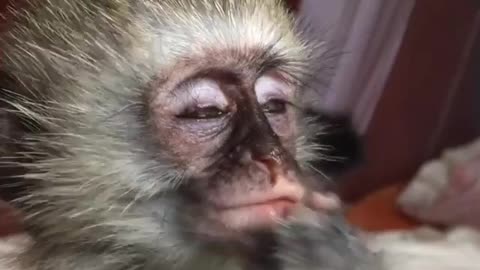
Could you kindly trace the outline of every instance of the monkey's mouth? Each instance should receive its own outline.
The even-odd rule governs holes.
[[[251,231],[269,229],[288,217],[298,202],[288,198],[276,198],[278,199],[268,200],[268,201],[245,204],[218,209],[213,213],[211,217],[223,224],[227,229],[235,231]]]
[[[283,224],[288,223],[290,219],[298,217],[299,210],[306,207],[315,211],[322,211],[326,212],[339,209],[340,203],[337,197],[332,194],[315,192],[305,197],[303,196],[292,196],[291,193],[283,194],[257,196],[254,198],[250,197],[241,201],[235,199],[234,195],[228,196],[231,201],[224,201],[218,200],[203,206],[206,215],[204,219],[199,218],[195,218],[192,223],[196,228],[196,237],[224,251],[226,247],[231,247],[238,248],[246,252],[250,252],[265,244],[265,240],[264,236],[275,234],[276,229]],[[197,213],[201,213],[199,208]]]

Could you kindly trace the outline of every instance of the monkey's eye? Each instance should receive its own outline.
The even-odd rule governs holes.
[[[288,105],[291,103],[294,95],[294,88],[281,78],[274,75],[265,75],[259,78],[258,78],[255,84],[255,91],[257,100],[261,107],[270,125],[275,133],[280,136],[288,136],[292,130],[292,122],[290,117]]]
[[[180,118],[199,119],[210,119],[217,118],[225,116],[227,112],[213,105],[208,106],[200,107],[189,108],[185,111],[177,116]]]
[[[281,114],[286,113],[287,107],[287,105],[285,101],[278,99],[271,99],[262,105],[262,108],[265,113],[272,114]]]
[[[286,113],[287,109],[287,105],[293,93],[291,87],[285,83],[280,79],[270,76],[262,76],[256,81],[255,88],[257,100],[262,106],[263,111],[268,114],[281,114]]]
[[[170,105],[174,107],[175,116],[178,118],[198,120],[202,119],[205,120],[211,120],[223,117],[228,113],[228,100],[220,88],[220,87],[215,81],[206,79],[201,79],[190,83],[180,89],[179,93],[175,94],[175,98]]]

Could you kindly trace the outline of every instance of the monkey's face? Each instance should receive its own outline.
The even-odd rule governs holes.
[[[162,147],[171,153],[179,167],[184,170],[187,179],[178,191],[184,207],[179,213],[188,217],[180,217],[195,232],[211,241],[225,241],[244,238],[245,233],[271,229],[278,221],[288,216],[291,209],[302,201],[305,195],[305,188],[296,158],[295,140],[298,134],[297,119],[298,113],[294,106],[297,87],[280,72],[275,70],[262,73],[253,67],[222,69],[208,68],[179,78],[159,86],[152,96],[151,113],[156,136]]]

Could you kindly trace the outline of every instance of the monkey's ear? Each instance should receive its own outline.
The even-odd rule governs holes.
[[[360,164],[364,161],[365,155],[363,144],[363,138],[358,134],[353,125],[350,114],[338,113],[332,113],[320,110],[308,108],[303,111],[306,118],[313,119],[315,124],[323,127],[323,133],[312,139],[317,143],[328,148],[322,153],[332,158],[330,160],[320,159],[312,164],[318,169],[331,177],[335,177],[340,175]]]

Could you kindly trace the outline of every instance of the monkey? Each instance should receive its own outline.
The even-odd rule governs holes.
[[[311,167],[323,149],[315,139],[322,130],[316,121],[309,121],[298,100],[309,79],[313,76],[318,46],[302,37],[294,18],[280,0],[57,0],[41,1],[29,0],[10,10],[11,22],[0,38],[2,81],[0,97],[8,128],[2,128],[2,181],[0,195],[23,213],[25,230],[32,238],[32,244],[12,260],[18,270],[80,270],[193,269],[232,270],[236,269],[287,270],[358,269],[369,252],[360,248],[349,253],[352,242],[350,234],[337,229],[347,221],[331,217],[338,208],[338,200],[324,191],[321,176]],[[338,262],[338,253],[347,257]]]

